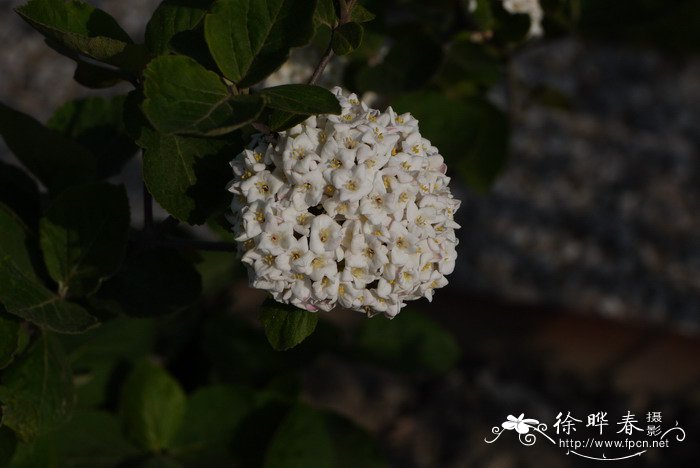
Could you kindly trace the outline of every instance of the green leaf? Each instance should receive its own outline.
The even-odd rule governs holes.
[[[0,301],[10,313],[47,329],[61,333],[80,333],[98,325],[98,321],[81,306],[63,300],[41,285],[35,277],[19,270],[9,258],[0,259]]]
[[[230,201],[230,194],[226,192],[225,187],[230,178],[229,160],[241,150],[222,140],[166,135],[157,135],[149,145],[144,154],[143,170],[145,182],[149,191],[160,205],[176,218],[190,224],[203,224],[210,214],[227,205]]]
[[[120,424],[116,417],[109,413],[102,411],[78,411],[73,416],[70,422],[51,435],[52,442],[61,461],[63,466],[74,468],[105,468],[118,466],[128,457],[132,457],[139,454],[138,450],[125,439],[121,432]]]
[[[170,447],[175,436],[180,429],[186,409],[186,397],[180,385],[162,368],[144,360],[135,367],[125,383],[122,392],[120,407],[120,416],[124,433],[135,443],[140,447],[155,453]]]
[[[368,10],[364,7],[358,3],[354,7],[351,13],[351,20],[357,23],[362,23],[371,21],[375,19],[376,15]]]
[[[509,147],[509,126],[506,118],[501,111],[487,101],[477,98],[457,100],[452,100],[436,92],[421,92],[403,96],[392,104],[400,113],[409,111],[421,121],[421,133],[437,147],[448,163],[448,170],[455,171],[470,185],[477,190],[484,191],[488,189],[507,162]]]
[[[317,24],[322,24],[327,26],[330,28],[334,28],[338,22],[338,18],[335,6],[334,0],[318,0],[316,9],[314,19]]]
[[[454,337],[447,331],[424,314],[409,310],[403,310],[394,320],[388,320],[382,316],[373,318],[363,322],[358,332],[357,345],[360,355],[370,362],[383,365],[406,372],[423,372],[433,374],[443,373],[453,368],[461,356],[461,351]]]
[[[18,167],[0,162],[0,203],[3,203],[21,218],[25,224],[35,232],[38,225],[38,220],[41,214],[41,202],[38,188],[36,182],[24,171]]]
[[[201,279],[198,272],[192,263],[181,256],[176,250],[158,249],[144,252],[128,259],[121,271],[113,278],[105,282],[99,293],[99,297],[119,304],[125,314],[136,317],[159,316],[184,310],[198,299],[201,292]]]
[[[214,0],[165,0],[160,3],[147,25],[145,36],[146,44],[152,53],[159,55],[165,54],[171,51],[170,41],[176,34],[194,29],[201,23]]]
[[[82,411],[78,410],[72,416],[69,422],[61,425],[54,430],[18,447],[17,453],[10,468],[54,467],[69,468],[114,468],[140,455],[139,451],[123,437],[118,420],[112,414],[102,411]]]
[[[491,50],[483,46],[472,43],[467,37],[453,43],[447,52],[446,59],[438,73],[437,80],[443,87],[452,88],[464,82],[485,87],[489,87],[495,84],[503,77],[503,67],[500,58]]]
[[[124,257],[130,220],[128,199],[124,187],[105,184],[94,184],[71,188],[61,193],[40,223],[40,239],[46,265],[51,276],[59,285],[62,297],[90,295],[98,289],[102,281],[116,273]]]
[[[81,54],[106,63],[138,73],[149,58],[145,46],[135,45],[128,35],[108,13],[76,0],[67,1],[61,0],[31,0],[25,5],[16,9],[17,13],[26,21],[50,40],[74,53]]]
[[[242,88],[247,88],[261,81],[285,62],[288,58],[290,49],[308,44],[314,33],[313,17],[316,6],[316,0],[299,1],[295,0],[218,0],[205,20],[205,36],[211,52],[217,64],[227,78]]]
[[[70,186],[92,181],[95,177],[96,165],[94,156],[83,146],[44,126],[31,117],[8,107],[0,102],[0,132],[6,143],[23,165],[33,173],[49,190],[58,191]]]
[[[337,98],[328,90],[319,86],[302,84],[289,84],[264,89],[259,92],[267,98],[267,107],[296,114],[314,115],[315,114],[341,114],[341,108]]]
[[[281,304],[269,299],[261,306],[261,320],[264,326],[266,335],[273,348],[279,351],[287,350],[294,347],[303,341],[312,334],[316,327],[318,321],[318,317],[317,313],[310,312],[290,305]]]
[[[396,43],[389,52],[382,63],[374,66],[361,69],[357,76],[357,85],[360,91],[372,90],[382,94],[395,95],[400,92],[419,88],[428,83],[440,66],[442,59],[442,47],[428,36],[420,33],[415,33]]]
[[[171,452],[188,466],[209,466],[222,465],[221,460],[227,460],[229,465],[234,466],[231,461],[230,446],[243,421],[256,406],[255,392],[245,387],[217,385],[201,388],[191,395],[188,401],[183,425],[172,445]]]
[[[152,320],[119,317],[103,324],[98,328],[79,335],[62,335],[61,339],[74,372],[78,406],[85,408],[102,406],[114,396],[114,376],[119,373],[123,366],[152,351],[154,343],[154,324]]]
[[[57,425],[67,420],[71,413],[74,403],[74,397],[71,373],[59,344],[51,334],[43,333],[26,354],[12,366],[5,371],[0,389],[0,402],[2,402],[2,423],[16,432],[19,437],[26,441],[50,430]]]
[[[278,427],[267,449],[264,466],[268,468],[300,468],[311,466],[322,468],[352,468],[360,466],[364,468],[380,468],[389,466],[378,451],[371,437],[353,424],[343,418],[333,414],[316,410],[297,403],[286,415]]]
[[[476,0],[475,3],[476,8],[472,11],[469,10],[472,4],[471,0],[463,0],[462,3],[465,11],[474,22],[478,29],[482,31],[486,31],[491,30],[494,26],[494,20],[491,5],[491,0]]]
[[[268,447],[264,464],[264,468],[303,468],[311,466],[319,468],[332,468],[336,465],[333,450],[333,442],[327,429],[322,412],[300,405],[298,405],[291,409],[276,431],[274,436]]]
[[[306,114],[300,114],[275,110],[270,113],[268,120],[268,126],[272,132],[280,132],[291,128],[307,120],[311,116]]]
[[[346,55],[351,53],[361,45],[364,32],[364,28],[356,22],[349,22],[338,27],[334,32],[332,42],[333,51],[338,55]]]
[[[4,426],[0,426],[0,466],[4,467],[9,466],[9,463],[13,456],[17,445],[17,439],[13,431],[8,428]]]
[[[95,89],[103,89],[113,87],[128,78],[120,71],[102,67],[79,59],[76,61],[77,65],[73,77],[76,82],[88,88]]]
[[[97,177],[106,178],[118,174],[126,162],[136,153],[137,148],[126,133],[123,116],[125,96],[117,96],[111,98],[93,97],[71,101],[65,104],[57,110],[49,121],[47,126],[78,142],[91,151],[97,160]]]
[[[213,136],[225,134],[254,121],[264,107],[264,100],[260,96],[244,95],[233,96],[217,74],[206,69],[193,59],[185,56],[163,56],[152,60],[145,72],[144,94],[146,98],[142,106],[144,112],[156,129],[163,133],[178,133]]]
[[[6,258],[14,264],[19,271],[30,277],[34,277],[35,275],[30,254],[30,235],[26,226],[8,207],[0,203],[0,259]]]
[[[26,335],[22,329],[21,324],[17,319],[7,314],[2,306],[0,306],[0,369],[3,369],[12,363],[15,357],[22,347],[23,342],[26,338]]]

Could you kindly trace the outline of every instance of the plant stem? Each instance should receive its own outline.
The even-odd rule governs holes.
[[[144,231],[150,232],[153,228],[153,199],[145,183],[143,185],[143,204],[144,226]]]
[[[308,84],[312,85],[316,83],[322,74],[324,70],[332,58],[334,53],[333,54],[332,43],[334,31],[331,31],[331,38],[328,46],[324,54],[308,82]]]
[[[357,2],[357,0],[339,0],[340,10],[340,15],[338,23],[336,27],[331,29],[331,34],[328,46],[324,54],[308,82],[308,84],[312,85],[316,83],[322,74],[324,70],[332,58],[334,54],[332,46],[335,29],[340,26],[345,24],[351,21],[352,10]]]

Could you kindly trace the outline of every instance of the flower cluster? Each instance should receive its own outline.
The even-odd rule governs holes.
[[[529,37],[540,37],[543,33],[542,25],[543,15],[544,17],[543,10],[538,0],[503,0],[503,6],[506,11],[512,14],[526,14],[530,16],[530,28],[528,33]]]
[[[271,136],[255,135],[251,144],[232,161],[234,177],[228,188],[234,195],[229,216],[253,287],[268,290],[277,301],[292,304],[310,311],[330,310],[337,305],[373,314],[378,312],[394,317],[407,301],[425,297],[431,300],[434,290],[448,284],[445,276],[454,270],[456,256],[455,213],[461,203],[451,195],[444,160],[435,147],[419,133],[418,121],[409,114],[398,115],[390,108],[383,113],[360,102],[354,94],[345,97],[339,87],[334,92],[342,106],[342,114],[313,117],[292,129]]]
[[[544,32],[542,26],[544,14],[543,10],[538,0],[501,0],[504,10],[511,14],[527,14],[530,18],[530,27],[528,33],[528,37],[538,37],[542,36]],[[470,0],[469,7],[470,12],[475,12],[478,6],[477,0]]]

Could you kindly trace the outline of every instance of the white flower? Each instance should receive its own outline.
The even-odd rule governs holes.
[[[528,34],[529,37],[538,37],[543,35],[542,22],[544,14],[543,10],[538,0],[501,0],[504,8],[506,11],[512,14],[526,14],[530,16],[530,20],[531,22]],[[475,12],[478,6],[477,0],[470,0],[468,7],[471,13]]]
[[[393,318],[409,300],[425,297],[431,300],[435,290],[447,285],[446,277],[454,268],[458,241],[454,230],[460,227],[453,219],[460,202],[451,195],[444,161],[438,150],[420,134],[418,121],[409,114],[398,115],[390,108],[384,113],[371,109],[354,95],[344,96],[337,87],[334,91],[341,105],[342,114],[313,117],[291,129],[272,136],[255,135],[250,146],[231,162],[233,177],[227,188],[234,195],[228,215],[253,287],[269,290],[275,300],[313,311],[327,311],[338,305],[371,314],[382,313]]]

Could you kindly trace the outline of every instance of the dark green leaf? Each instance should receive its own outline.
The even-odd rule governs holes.
[[[338,27],[334,32],[332,42],[333,51],[338,55],[346,55],[351,53],[361,45],[364,32],[364,28],[359,24],[355,22],[349,22]]]
[[[164,455],[154,455],[142,463],[139,463],[133,467],[136,468],[184,468],[181,464],[169,457]]]
[[[396,43],[389,52],[382,63],[375,66],[361,69],[357,77],[357,85],[361,91],[370,90],[385,94],[394,95],[403,91],[415,89],[422,87],[431,79],[440,66],[442,59],[442,49],[440,45],[424,34],[416,33]]]
[[[364,468],[386,468],[389,466],[377,447],[375,441],[370,434],[358,427],[350,421],[338,415],[330,413],[325,413],[324,418],[329,432],[332,437],[336,463],[336,468],[352,468],[360,466]]]
[[[517,44],[522,42],[527,38],[531,23],[530,15],[523,13],[519,13],[515,14],[507,11],[501,3],[498,2],[493,5],[494,27],[494,35],[499,41],[512,44]]]
[[[155,11],[146,28],[145,40],[148,47],[153,54],[160,55],[172,51],[170,47],[170,40],[178,33],[195,29],[202,21],[205,15],[213,2],[213,0],[164,0]]]
[[[301,405],[296,405],[287,415],[278,428],[267,450],[264,468],[304,468],[312,466],[319,468],[335,468],[335,457],[333,449],[333,442],[326,426],[323,413]]]
[[[371,21],[375,19],[376,15],[368,10],[364,7],[358,3],[354,7],[352,11],[351,16],[352,21],[358,23],[362,23]]]
[[[138,317],[163,315],[183,310],[197,300],[201,292],[201,279],[196,269],[190,261],[186,260],[176,251],[160,249],[147,251],[128,259],[123,268],[117,276],[105,282],[99,293],[99,297],[118,303],[125,314]]]
[[[208,466],[223,465],[222,460],[227,460],[229,465],[233,465],[229,451],[233,439],[243,420],[257,406],[254,392],[248,388],[237,386],[221,386],[202,387],[189,398],[182,428],[172,444],[171,452],[188,466]]]
[[[0,203],[0,259],[6,258],[14,264],[18,270],[29,277],[34,277],[35,273],[32,264],[29,248],[30,248],[29,237],[30,235],[26,226],[8,207]]]
[[[208,360],[212,362],[213,367],[218,379],[228,382],[258,384],[264,383],[273,376],[285,371],[287,353],[281,355],[273,350],[267,342],[263,333],[244,321],[230,317],[215,317],[206,322],[203,331],[203,346]]]
[[[80,411],[74,414],[70,422],[51,435],[52,442],[61,461],[61,466],[73,468],[114,468],[130,456],[138,455],[138,450],[125,439],[121,432],[119,422],[116,417],[109,413],[101,411]]]
[[[67,2],[62,0],[31,0],[16,10],[21,17],[50,40],[69,50],[115,66],[138,72],[147,61],[147,49],[143,46],[134,44],[127,34],[110,15],[85,3],[75,0]]]
[[[134,361],[152,350],[154,343],[154,322],[149,320],[120,317],[105,323],[96,329],[80,335],[63,335],[61,339],[74,372],[78,405],[83,408],[100,406],[115,398],[114,376],[124,364]]]
[[[271,468],[300,468],[311,466],[322,468],[380,468],[389,466],[378,451],[370,435],[360,429],[350,422],[339,416],[310,408],[297,403],[287,414],[277,429],[268,446],[264,466]]]
[[[95,179],[96,163],[94,156],[85,148],[81,145],[44,126],[31,117],[8,107],[0,102],[0,131],[7,145],[22,163],[29,170],[48,188],[53,191],[59,191],[69,186],[89,182]]]
[[[457,171],[474,189],[486,191],[507,162],[509,143],[509,125],[503,113],[487,101],[479,99],[452,100],[438,93],[432,92],[423,92],[403,96],[394,103],[396,109],[402,112],[411,111],[420,121],[422,134],[438,147],[448,163],[448,170]]]
[[[443,86],[447,88],[459,87],[461,83],[474,84],[485,87],[490,87],[499,81],[503,75],[501,61],[497,55],[485,47],[473,43],[468,39],[463,39],[452,44],[447,54],[446,59],[437,77],[437,81]]]
[[[316,9],[314,17],[316,23],[325,25],[330,28],[334,28],[336,26],[338,19],[334,0],[318,0]]]
[[[184,31],[178,33],[173,36],[170,42],[170,48],[178,54],[184,55],[192,58],[205,68],[221,75],[221,71],[218,68],[210,52],[204,36],[203,27],[196,30]]]
[[[125,462],[129,457],[134,458],[140,455],[137,449],[125,440],[118,421],[114,416],[109,413],[101,411],[77,411],[72,416],[69,422],[60,426],[56,429],[18,447],[17,453],[10,468],[34,468],[43,467],[80,468],[115,468]]]
[[[20,321],[6,313],[4,307],[0,306],[0,369],[3,369],[12,363],[16,355],[22,346],[22,342],[27,338],[22,329]]]
[[[286,350],[296,346],[312,334],[316,327],[318,321],[318,317],[317,313],[310,312],[290,305],[281,304],[269,299],[261,307],[261,320],[264,326],[266,335],[273,348],[279,351]]]
[[[0,426],[0,466],[4,467],[9,466],[9,463],[13,456],[17,445],[17,439],[13,431],[8,428],[4,426]]]
[[[142,361],[134,369],[123,386],[120,407],[120,416],[125,434],[140,447],[155,453],[169,447],[175,436],[180,429],[186,409],[186,397],[180,386],[164,369],[147,361]]]
[[[86,98],[68,102],[57,110],[49,121],[47,126],[78,142],[93,152],[97,162],[97,175],[101,178],[106,178],[118,174],[124,165],[136,152],[137,148],[126,133],[123,116],[125,96],[117,96],[112,98],[106,99],[99,97]]]
[[[78,59],[76,68],[73,77],[76,82],[88,88],[95,89],[102,89],[112,87],[125,80],[126,76],[121,71],[98,66]]]
[[[382,316],[375,317],[364,322],[360,328],[357,343],[361,355],[371,362],[408,372],[444,373],[452,368],[462,355],[459,346],[451,334],[425,315],[416,311],[404,310],[394,320],[388,320]]]
[[[219,0],[205,20],[205,36],[213,57],[226,77],[243,88],[249,87],[261,81],[285,62],[288,58],[290,49],[307,44],[311,40],[314,30],[313,17],[316,6],[316,0],[299,1],[295,0]]]
[[[214,136],[228,133],[253,121],[260,113],[264,106],[264,100],[259,96],[243,95],[233,96],[218,75],[206,69],[193,59],[185,56],[162,56],[152,61],[145,72],[144,94],[146,98],[142,106],[144,112],[155,128],[164,133],[179,133]]]
[[[6,164],[0,161],[0,203],[3,203],[15,213],[35,232],[38,225],[38,221],[41,214],[41,202],[38,188],[35,181],[21,169],[15,166]]]
[[[221,140],[165,135],[157,135],[145,151],[143,167],[144,179],[149,191],[160,205],[176,218],[190,224],[203,224],[209,215],[230,202],[230,194],[224,189],[230,178],[229,160],[240,150],[231,146],[228,142]]]
[[[45,261],[50,275],[59,285],[62,297],[90,295],[98,289],[102,281],[116,273],[123,260],[130,221],[129,206],[127,195],[123,186],[119,187],[107,184],[95,184],[71,188],[61,193],[40,223],[40,238]]]
[[[319,86],[300,84],[289,84],[264,89],[260,91],[267,99],[267,106],[270,108],[297,114],[304,114],[308,115],[319,114],[341,114],[341,108],[337,98],[328,90]]]
[[[293,113],[289,112],[275,110],[270,113],[268,120],[268,126],[272,132],[280,132],[293,127],[303,122],[308,119],[311,115]]]
[[[74,397],[71,373],[57,340],[49,334],[44,333],[21,359],[3,373],[3,380],[0,386],[0,401],[2,405],[3,425],[15,431],[20,438],[26,441],[50,430],[58,424],[65,421],[70,415],[74,404]]]
[[[463,8],[464,8],[479,30],[484,31],[491,30],[494,26],[494,20],[491,5],[491,0],[477,0],[472,4],[472,0],[462,0]],[[473,4],[475,9],[470,11]]]
[[[9,312],[42,327],[61,333],[78,333],[83,332],[98,325],[98,321],[82,307],[73,303],[66,302],[41,285],[35,277],[19,270],[7,256],[6,258],[0,260],[0,300]]]

